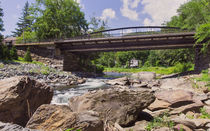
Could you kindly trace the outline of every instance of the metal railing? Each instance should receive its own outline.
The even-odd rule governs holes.
[[[84,33],[86,34],[75,37],[68,38],[54,39],[44,39],[46,40],[38,39],[40,40],[34,39],[25,39],[24,41],[18,40],[14,41],[16,45],[17,44],[32,43],[37,43],[52,42],[56,42],[66,40],[75,40],[88,39],[101,38],[118,37],[136,36],[150,35],[157,34],[164,34],[175,33],[190,32],[189,30],[178,28],[180,27],[175,27],[157,26],[139,26],[135,27],[128,27],[120,28],[110,29],[94,32]]]

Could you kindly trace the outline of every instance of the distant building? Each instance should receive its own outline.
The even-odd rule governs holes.
[[[8,45],[14,45],[16,42],[16,37],[7,37],[9,38],[5,38],[3,42],[3,44]]]
[[[139,61],[135,59],[132,59],[130,62],[130,67],[138,67],[139,65]]]

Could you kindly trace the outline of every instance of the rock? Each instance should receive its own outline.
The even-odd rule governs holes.
[[[193,91],[193,87],[190,81],[187,80],[183,78],[169,78],[165,79],[162,79],[160,83],[161,83],[161,84],[160,88],[165,89],[181,89],[186,90]]]
[[[121,78],[110,80],[109,80],[105,83],[112,85],[122,85],[120,86],[130,85],[130,83],[127,77],[123,77]]]
[[[156,77],[156,73],[150,72],[138,72],[140,73],[135,73],[131,75],[131,79],[136,79],[142,81],[148,81],[146,82],[154,80]]]
[[[171,129],[167,127],[160,127],[160,128],[153,130],[156,131],[171,131]]]
[[[193,93],[191,92],[179,89],[180,90],[165,90],[157,91],[155,94],[156,98],[163,101],[167,102],[171,104],[171,107],[179,107],[183,105],[190,104],[188,103],[193,103]]]
[[[189,105],[182,106],[178,108],[174,108],[173,111],[170,112],[171,116],[172,115],[183,113],[187,113],[189,111],[199,112],[201,107],[205,106],[201,103],[193,103],[191,104],[187,104]]]
[[[164,109],[170,108],[169,107],[171,104],[167,102],[156,99],[148,108],[149,110],[154,111]]]
[[[26,128],[24,128],[16,124],[6,123],[4,123],[0,122],[0,130],[3,131],[37,131],[39,130],[34,130]]]
[[[72,112],[70,108],[68,106],[62,105],[41,105],[36,111],[28,122],[26,126],[27,128],[34,129],[42,130],[47,131],[59,131],[59,130],[63,131],[67,129],[71,129],[72,128],[76,130],[76,129],[80,129],[83,131],[103,131],[103,121],[101,121],[98,117],[97,118],[98,114],[92,111],[80,112]]]
[[[144,121],[140,121],[136,122],[134,126],[128,128],[124,128],[124,131],[145,131],[145,129],[148,123],[146,120],[142,120]]]
[[[51,88],[44,84],[35,81],[25,76],[21,76],[19,77],[14,77],[7,79],[1,80],[0,83],[0,121],[5,122],[14,123],[23,126],[26,124],[30,117],[40,105],[48,103],[50,103],[53,95],[53,90],[52,92]]]
[[[132,86],[135,88],[149,88],[147,85],[149,84],[145,82],[140,83],[142,84],[134,83]]]
[[[174,130],[178,131],[182,130],[187,131],[193,131],[193,130],[186,126],[182,124],[177,124],[174,128]]]
[[[82,84],[86,82],[86,79],[78,79],[77,82],[77,84]]]
[[[210,106],[210,100],[206,100],[208,101],[205,101],[205,104],[209,106]]]
[[[137,118],[140,111],[144,109],[150,105],[155,99],[155,98],[152,91],[138,88],[136,89],[125,90],[113,88],[111,89],[100,90],[96,91],[87,93],[81,96],[78,96],[71,98],[69,104],[72,110],[76,112],[91,110],[95,111],[99,113],[102,120],[109,120],[115,123],[115,122],[119,124],[121,126],[126,126],[136,121]]]

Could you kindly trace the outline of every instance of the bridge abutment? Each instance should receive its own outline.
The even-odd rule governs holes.
[[[200,48],[196,48],[195,51],[195,71],[199,71],[199,72],[203,70],[210,69],[210,47],[208,48],[206,53],[202,53]]]

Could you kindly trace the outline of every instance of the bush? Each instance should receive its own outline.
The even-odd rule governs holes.
[[[104,67],[100,65],[96,65],[96,73],[98,74],[103,73],[104,69]]]
[[[180,63],[177,63],[175,66],[175,67],[173,71],[175,73],[185,72],[191,69],[193,65],[192,63],[182,63],[184,64]]]
[[[32,62],[31,53],[30,52],[30,48],[27,48],[27,51],[25,55],[24,56],[24,61],[28,62]]]
[[[10,50],[10,58],[14,60],[18,60],[18,57],[16,48],[13,46]]]

